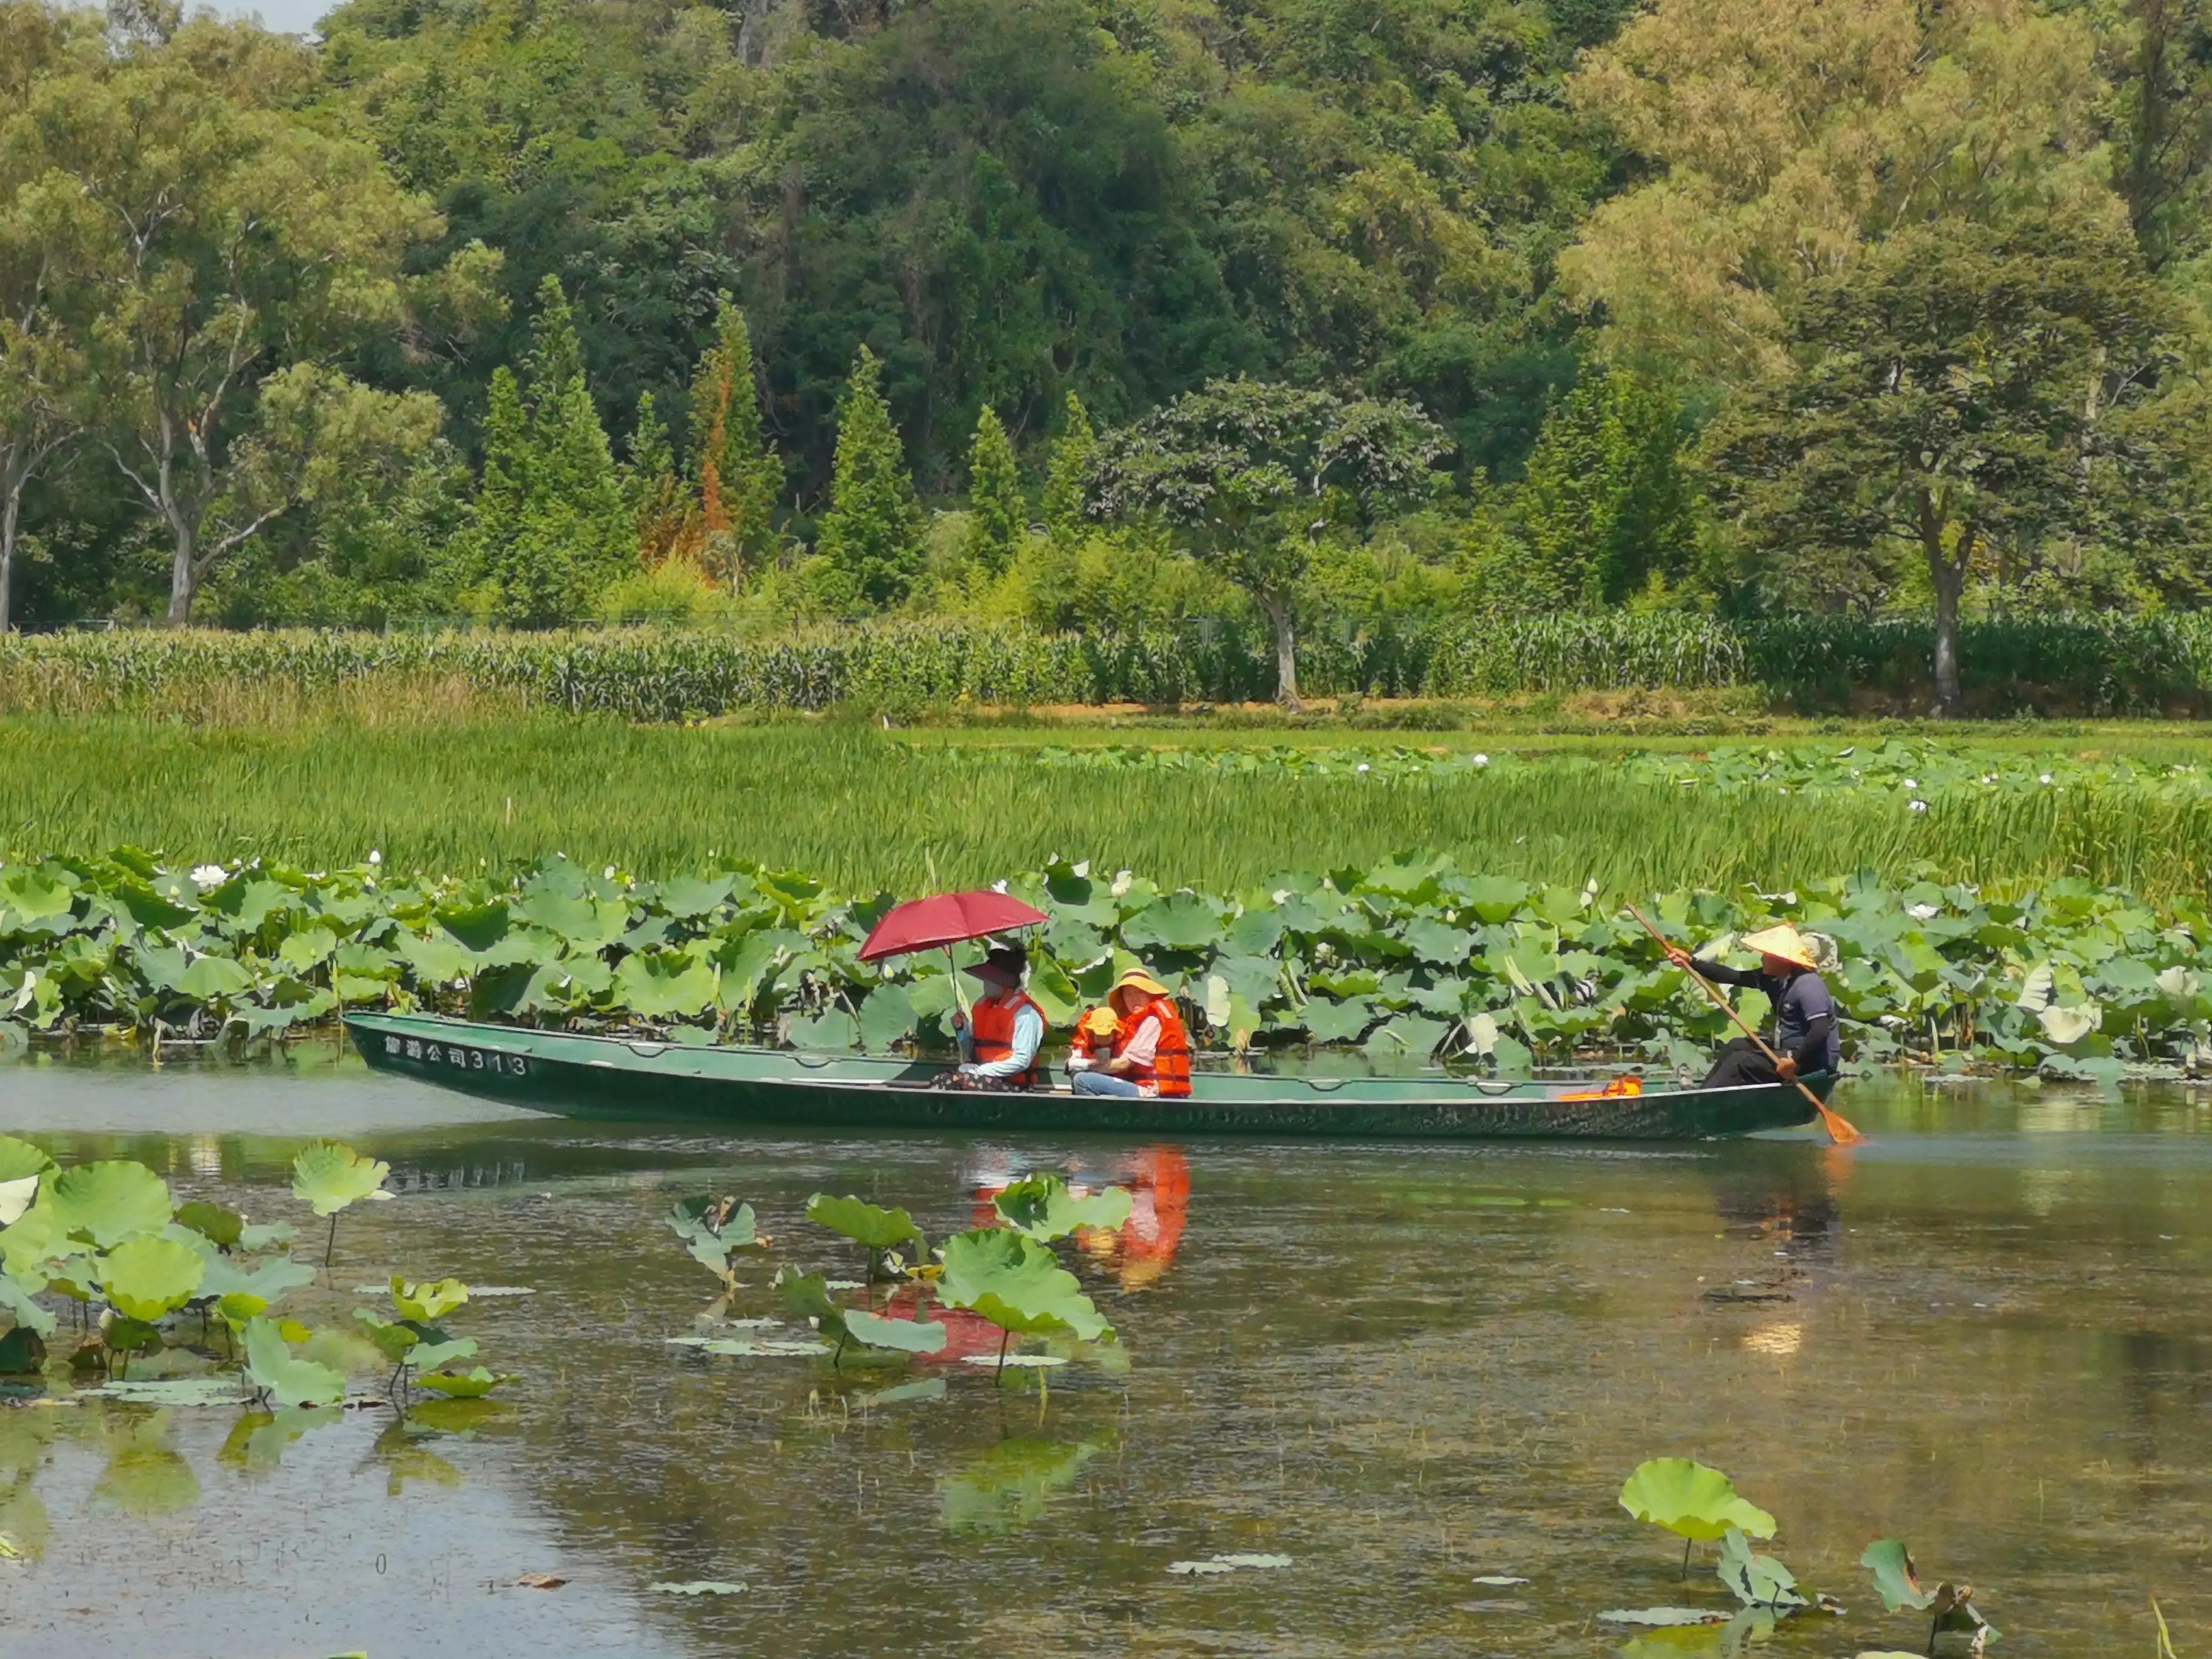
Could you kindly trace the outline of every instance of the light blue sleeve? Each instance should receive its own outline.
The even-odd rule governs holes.
[[[1032,1008],[1025,1006],[1018,1011],[1011,1042],[1011,1054],[1003,1060],[964,1066],[962,1069],[972,1075],[988,1077],[1011,1077],[1028,1069],[1034,1063],[1044,1036],[1044,1023],[1041,1014]]]

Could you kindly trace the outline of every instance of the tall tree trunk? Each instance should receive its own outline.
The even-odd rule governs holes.
[[[189,624],[199,574],[197,556],[197,526],[174,512],[169,516],[174,537],[170,598],[166,620],[170,626],[184,626]]]
[[[1947,544],[1950,514],[1932,497],[1923,493],[1919,502],[1918,526],[1935,599],[1934,674],[1936,685],[1935,713],[1940,717],[1954,718],[1964,713],[1959,655],[1960,605],[1977,536],[1977,526],[1971,520],[1960,528],[1955,549]]]
[[[10,626],[13,563],[17,539],[21,492],[10,490],[0,506],[0,638],[4,638]]]
[[[1279,593],[1263,592],[1259,597],[1273,630],[1278,672],[1278,700],[1287,711],[1294,714],[1304,712],[1297,690],[1293,621],[1287,597]]]

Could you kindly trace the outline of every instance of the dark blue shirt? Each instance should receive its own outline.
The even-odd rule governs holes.
[[[1840,1040],[1834,1000],[1818,972],[1808,969],[1793,970],[1786,978],[1772,978],[1759,969],[1737,969],[1698,961],[1697,970],[1713,982],[1760,989],[1767,995],[1774,1010],[1776,1051],[1795,1060],[1802,1071],[1836,1071],[1840,1065]]]

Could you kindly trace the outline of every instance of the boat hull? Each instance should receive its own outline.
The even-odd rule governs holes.
[[[962,1091],[930,1086],[945,1068],[939,1063],[732,1047],[693,1047],[477,1024],[426,1016],[349,1014],[344,1026],[371,1066],[497,1101],[566,1115],[648,1121],[685,1117],[834,1133],[889,1129],[1075,1132],[1152,1137],[1218,1135],[1418,1139],[1556,1139],[1679,1140],[1732,1136],[1801,1126],[1814,1115],[1802,1093],[1781,1084],[1713,1090],[1654,1088],[1637,1096],[1569,1099],[1590,1085],[1554,1082],[1487,1083],[1456,1078],[1310,1079],[1292,1076],[1200,1073],[1188,1099],[1122,1098],[1066,1092]],[[1824,1099],[1835,1079],[1822,1075],[1807,1080]]]

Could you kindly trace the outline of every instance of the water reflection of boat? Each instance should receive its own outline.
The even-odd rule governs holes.
[[[1069,1170],[1069,1185],[1079,1195],[1099,1187],[1119,1187],[1131,1194],[1130,1218],[1119,1229],[1078,1228],[1073,1241],[1089,1261],[1117,1277],[1124,1291],[1142,1289],[1158,1281],[1176,1258],[1188,1219],[1190,1199],[1190,1164],[1184,1153],[1174,1146],[1157,1146],[1093,1160],[1078,1160]],[[1024,1175],[1019,1156],[995,1152],[989,1164],[970,1170],[967,1178],[973,1188],[975,1225],[997,1224],[996,1196]]]
[[[731,1046],[696,1046],[469,1023],[426,1016],[351,1014],[344,1024],[370,1066],[519,1105],[572,1115],[641,1119],[680,1115],[843,1132],[860,1128],[1081,1131],[1147,1135],[1260,1134],[1283,1138],[1698,1139],[1795,1127],[1814,1116],[1807,1099],[1793,1086],[1778,1084],[1710,1089],[1661,1085],[1627,1094],[1608,1093],[1583,1080],[1491,1080],[1435,1073],[1414,1077],[1331,1078],[1200,1073],[1186,1099],[1073,1096],[1064,1089],[978,1092],[937,1086],[949,1068],[944,1062],[839,1055]],[[1837,1079],[1818,1073],[1805,1080],[1824,1099]]]

